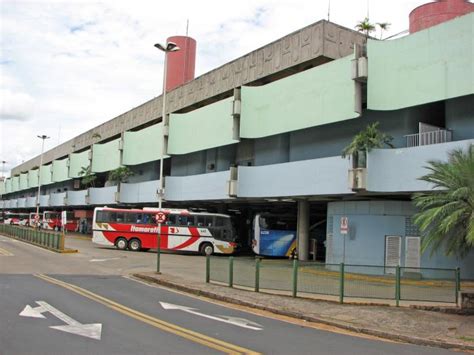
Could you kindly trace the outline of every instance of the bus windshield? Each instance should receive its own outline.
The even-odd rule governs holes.
[[[252,235],[252,248],[255,254],[265,256],[271,256],[278,257],[289,256],[293,254],[296,248],[296,216],[280,214],[263,213],[255,215],[253,224]]]

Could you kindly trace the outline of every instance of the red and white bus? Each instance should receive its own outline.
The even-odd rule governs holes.
[[[205,255],[209,255],[214,253],[227,254],[233,253],[237,246],[237,235],[232,225],[230,216],[222,214],[192,212],[185,210],[162,209],[167,218],[161,229],[160,248],[165,250],[198,252]],[[118,249],[123,250],[128,249],[134,251],[146,250],[157,247],[158,227],[155,218],[158,209],[122,209],[103,207],[95,209],[93,219],[93,242],[102,245],[114,246]]]
[[[4,215],[4,224],[26,226],[28,222],[28,213],[22,213],[6,212]]]
[[[31,212],[33,213],[29,213],[29,217],[28,221],[27,226],[36,227],[36,224],[39,223],[41,228],[41,222],[43,218],[43,213],[39,213],[38,223],[35,218],[36,214],[36,212]]]
[[[61,230],[62,226],[61,212],[53,211],[44,211],[41,226],[41,228],[49,230],[55,230],[57,231]],[[78,226],[78,220],[74,218],[74,213],[69,211],[66,214],[66,219],[65,230],[71,232],[77,231]]]

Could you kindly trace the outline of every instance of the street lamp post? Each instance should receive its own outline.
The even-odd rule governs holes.
[[[162,103],[162,117],[163,129],[165,124],[166,106],[166,95],[167,73],[167,57],[169,52],[175,52],[181,49],[173,42],[167,42],[165,46],[157,42],[154,46],[160,50],[164,52],[165,56],[164,63],[163,86]],[[162,204],[164,193],[164,183],[163,170],[164,160],[165,140],[163,135],[162,139],[162,143],[160,155],[159,182],[158,202],[158,206],[160,213],[162,210]],[[162,223],[158,221],[157,248],[157,273],[160,273],[161,235],[161,227]]]
[[[38,189],[37,194],[36,209],[36,213],[35,218],[36,226],[34,227],[38,228],[39,226],[39,215],[40,199],[41,179],[41,170],[43,162],[44,143],[46,139],[47,139],[51,138],[45,135],[38,135],[37,137],[41,139],[42,139],[42,145],[40,158],[40,162],[38,174]]]
[[[0,180],[3,184],[5,181],[4,176],[5,164],[8,163],[4,160],[1,161],[2,165],[2,169],[1,180]],[[2,219],[3,222],[4,212],[4,207],[3,207],[4,205],[2,204],[2,208],[0,216]]]

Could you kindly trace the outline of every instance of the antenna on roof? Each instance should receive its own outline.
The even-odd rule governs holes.
[[[330,10],[331,0],[328,0],[328,10],[327,19],[329,23],[330,20]]]

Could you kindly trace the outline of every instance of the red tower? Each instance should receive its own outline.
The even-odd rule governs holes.
[[[167,76],[166,91],[168,92],[179,86],[184,84],[194,79],[195,69],[196,46],[196,42],[193,38],[185,36],[172,36],[167,39],[167,42],[172,42],[176,43],[180,50],[175,52],[169,52],[167,60]]]
[[[409,16],[409,32],[412,33],[425,29],[454,18],[474,11],[474,4],[464,0],[438,0],[438,1],[425,4],[414,9]]]

